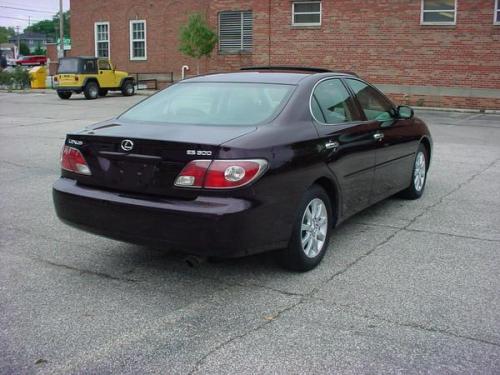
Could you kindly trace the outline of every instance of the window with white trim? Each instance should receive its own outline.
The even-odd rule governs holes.
[[[252,52],[253,36],[253,16],[252,11],[226,11],[219,13],[219,51],[225,53]]]
[[[130,20],[130,60],[147,60],[146,34],[146,20]]]
[[[457,0],[422,0],[421,9],[421,24],[438,25],[456,25],[457,9]]]
[[[494,21],[494,24],[499,25],[500,25],[500,0],[496,0],[495,3]]]
[[[98,57],[109,58],[110,54],[109,30],[110,29],[109,22],[95,22],[95,55]]]
[[[292,3],[292,26],[321,26],[322,6],[321,1],[296,1]]]

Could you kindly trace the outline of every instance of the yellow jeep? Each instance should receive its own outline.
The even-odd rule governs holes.
[[[86,99],[95,99],[99,96],[105,96],[110,91],[121,91],[124,96],[130,96],[135,93],[134,78],[130,76],[127,72],[115,70],[109,60],[95,57],[69,57],[60,59],[57,74],[55,78],[57,85],[57,94],[62,99],[69,99],[73,93],[84,93]]]

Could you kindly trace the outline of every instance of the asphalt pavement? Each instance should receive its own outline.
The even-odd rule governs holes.
[[[64,102],[54,94],[22,94],[0,93],[0,374],[244,374],[267,373],[287,374],[350,373],[500,373],[500,115],[433,111],[416,111],[430,126],[436,145],[424,198],[414,201],[391,198],[353,217],[334,231],[330,247],[320,267],[303,275],[282,270],[270,254],[203,264],[196,268],[187,267],[181,254],[127,244],[84,233],[59,223],[52,206],[51,185],[59,174],[58,158],[66,133],[114,116],[145,97],[112,96],[88,102],[81,95]]]

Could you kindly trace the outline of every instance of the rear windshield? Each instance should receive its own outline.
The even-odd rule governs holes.
[[[77,59],[61,59],[59,63],[58,69],[58,73],[77,73],[78,71],[79,60]]]
[[[211,125],[256,125],[272,118],[281,109],[288,99],[294,87],[290,85],[276,84],[254,83],[186,82],[174,85],[133,107],[119,117],[128,120],[164,123]]]
[[[59,64],[58,71],[59,74],[70,73],[96,73],[96,60],[91,59],[85,60],[74,58],[64,58],[66,59],[61,59]]]

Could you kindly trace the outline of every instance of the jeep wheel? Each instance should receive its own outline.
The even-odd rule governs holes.
[[[123,83],[121,91],[124,96],[130,96],[134,95],[135,91],[135,89],[134,85],[132,81],[128,80]]]
[[[86,84],[84,91],[85,98],[90,100],[95,99],[98,97],[99,92],[99,88],[97,83],[95,82],[90,82]]]
[[[60,97],[58,98],[65,99],[69,99],[71,97],[72,93],[73,92],[67,91],[59,91],[58,89],[57,94]]]
[[[103,97],[107,95],[108,91],[108,89],[99,89],[99,96]]]

